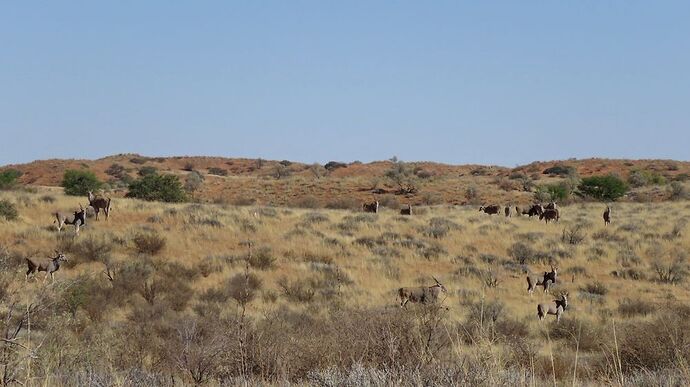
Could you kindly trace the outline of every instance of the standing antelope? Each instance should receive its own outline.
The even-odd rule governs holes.
[[[98,220],[100,209],[103,209],[106,217],[106,221],[108,220],[111,207],[111,198],[97,197],[91,192],[93,191],[88,191],[88,196],[89,204],[94,210],[96,214],[96,220]]]
[[[611,209],[610,206],[607,205],[606,209],[603,214],[603,217],[605,225],[606,226],[610,224]]]
[[[400,210],[400,214],[403,215],[412,215],[412,208],[410,204],[408,204],[407,208],[404,208]]]
[[[559,322],[563,313],[568,305],[567,297],[568,293],[564,293],[561,297],[561,300],[553,300],[552,302],[539,304],[537,306],[538,318],[542,322],[546,315],[555,315],[557,319],[557,322]]]
[[[544,293],[548,293],[550,285],[557,282],[557,268],[551,265],[551,272],[544,272],[543,276],[540,274],[538,275],[530,272],[527,276],[528,290],[528,294],[532,297],[533,292],[536,287],[541,285],[544,289]]]
[[[436,284],[428,287],[422,286],[423,287],[401,288],[397,291],[401,301],[400,308],[405,307],[408,302],[428,304],[437,302],[440,292],[446,293],[447,289],[436,278],[432,276],[436,283]]]
[[[364,203],[362,206],[363,211],[365,212],[378,213],[379,209],[379,201],[377,200],[371,203]]]
[[[491,215],[500,213],[500,207],[499,205],[491,204],[493,205],[484,206],[480,206],[479,211]]]
[[[86,221],[86,212],[84,207],[80,203],[80,211],[75,211],[72,219],[69,219],[68,215],[62,212],[57,212],[53,213],[55,219],[52,223],[57,224],[57,229],[59,233],[61,230],[64,226],[66,224],[74,225],[76,234],[79,235],[80,227],[85,225]]]
[[[54,283],[54,273],[59,270],[60,266],[60,262],[67,262],[68,260],[66,256],[62,253],[56,250],[55,249],[56,257],[40,260],[35,260],[31,258],[26,258],[28,269],[25,276],[27,282],[30,274],[34,274],[41,271],[47,272],[43,280],[44,283],[48,276],[50,276],[53,283]]]
[[[559,221],[560,217],[559,210],[557,209],[545,209],[539,216],[539,220],[544,220],[547,225],[549,221],[553,220],[557,222]]]

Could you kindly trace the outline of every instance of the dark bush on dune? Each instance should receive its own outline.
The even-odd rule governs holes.
[[[129,191],[126,195],[126,197],[136,198],[151,201],[176,202],[183,202],[187,200],[185,191],[177,176],[167,174],[161,175],[154,173],[150,173],[133,182],[129,186]]]

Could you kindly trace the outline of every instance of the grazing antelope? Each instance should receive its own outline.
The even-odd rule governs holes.
[[[408,302],[428,304],[437,302],[440,292],[446,293],[447,289],[436,278],[432,276],[436,283],[436,284],[428,287],[422,286],[423,287],[401,288],[398,291],[401,302],[400,307],[405,307]]]
[[[610,224],[611,209],[610,206],[607,205],[606,209],[603,214],[603,217],[605,225],[606,226]]]
[[[504,210],[505,216],[508,217],[512,217],[511,211],[511,207],[510,206],[506,206]]]
[[[525,213],[523,210],[523,214],[527,214],[530,218],[534,216],[541,216],[541,215],[544,211],[544,209],[541,204],[533,204]]]
[[[363,211],[366,212],[374,213],[378,213],[379,209],[379,201],[377,200],[371,203],[364,203],[362,206]]]
[[[400,210],[400,214],[403,215],[412,215],[412,208],[410,204],[408,204],[407,208],[404,208]]]
[[[93,207],[96,214],[96,220],[98,220],[100,209],[103,209],[106,217],[107,222],[111,208],[111,198],[97,197],[91,192],[93,191],[88,191],[89,206]]]
[[[62,212],[57,212],[53,213],[55,219],[52,223],[57,224],[57,229],[59,233],[61,230],[64,226],[66,224],[74,225],[76,234],[79,235],[80,227],[86,225],[86,211],[84,207],[80,203],[80,211],[75,211],[72,219],[69,219],[68,215]]]
[[[542,276],[541,274],[528,273],[527,277],[528,289],[528,295],[532,296],[534,289],[538,286],[543,286],[544,290],[544,293],[548,293],[551,284],[557,283],[557,269],[551,264],[551,272],[544,272]]]
[[[500,213],[500,206],[493,204],[494,205],[482,206],[479,209],[479,211],[491,215]]]
[[[544,220],[547,225],[549,221],[554,220],[558,222],[560,218],[559,210],[557,209],[545,209],[539,216],[539,220]]]
[[[55,249],[56,257],[41,260],[37,260],[30,258],[26,258],[28,269],[25,276],[26,281],[28,281],[29,275],[42,271],[46,272],[43,282],[46,280],[49,274],[53,283],[54,283],[54,273],[59,270],[61,262],[67,262],[68,260],[66,256],[62,253],[56,250]]]
[[[537,306],[538,318],[542,322],[546,315],[555,315],[557,319],[557,322],[559,322],[563,313],[567,308],[568,304],[567,297],[568,293],[564,293],[559,300],[553,300],[552,302],[539,304]]]

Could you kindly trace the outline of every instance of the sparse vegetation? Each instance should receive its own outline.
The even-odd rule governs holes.
[[[0,222],[0,314],[13,308],[17,320],[0,319],[0,328],[21,320],[27,305],[31,305],[31,342],[24,325],[11,341],[33,348],[31,377],[46,384],[89,384],[95,380],[155,384],[175,379],[177,383],[321,383],[382,384],[411,383],[440,385],[531,384],[572,384],[577,352],[577,384],[617,383],[611,358],[618,347],[624,381],[665,372],[686,384],[678,370],[688,351],[668,343],[685,338],[688,295],[686,290],[688,234],[684,230],[690,208],[683,202],[653,204],[616,203],[614,224],[605,227],[601,221],[602,204],[590,203],[562,206],[562,221],[553,228],[533,219],[478,216],[476,207],[432,207],[407,218],[386,207],[378,215],[347,211],[254,206],[149,203],[117,197],[117,217],[83,228],[80,236],[64,232],[57,234],[44,217],[54,208],[71,208],[77,200],[41,189],[37,192],[2,192],[3,200],[20,204],[21,222]],[[25,257],[45,258],[56,248],[70,257],[57,274],[55,284],[43,288],[40,280],[26,283],[20,269]],[[399,287],[432,285],[434,275],[449,288],[436,305],[410,304],[401,310],[395,295]],[[525,271],[546,272],[550,263],[559,266],[559,279],[548,294],[526,292]],[[570,292],[569,304],[559,324],[552,319],[538,323],[534,305]],[[27,353],[15,348],[0,363],[22,383],[28,370],[14,361]],[[49,365],[57,352],[66,359],[58,377]],[[615,319],[617,348],[612,338],[612,323]],[[245,240],[255,240],[250,256]],[[40,199],[49,193],[53,202]]]

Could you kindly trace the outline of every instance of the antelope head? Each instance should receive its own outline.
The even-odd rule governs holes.
[[[432,277],[436,283],[437,284],[433,286],[440,287],[443,292],[446,293],[447,291],[447,290],[444,285],[439,282],[433,275]]]
[[[68,261],[67,257],[62,253],[57,250],[54,250],[57,255],[57,256],[52,259],[54,260],[66,262]]]

